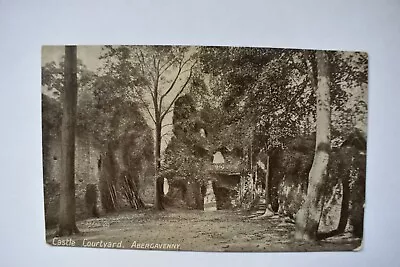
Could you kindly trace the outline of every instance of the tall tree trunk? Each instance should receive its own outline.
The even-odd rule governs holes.
[[[63,105],[63,109],[61,135],[61,181],[60,200],[59,223],[58,236],[69,235],[80,232],[79,231],[76,225],[75,210],[75,181],[74,177],[75,171],[75,140],[77,93],[77,46],[65,46],[65,53],[64,80]]]
[[[163,200],[164,194],[163,182],[163,178],[159,176],[161,164],[161,122],[156,121],[155,146],[155,173],[156,181],[155,204],[155,208],[158,210],[164,210]]]
[[[272,216],[274,213],[272,211],[270,197],[269,190],[270,170],[270,157],[271,156],[267,155],[266,163],[265,178],[265,205],[266,209],[264,214],[262,215],[265,216]]]
[[[313,163],[309,175],[309,180],[306,198],[296,217],[296,229],[295,238],[301,240],[316,240],[318,228],[321,217],[323,205],[322,187],[327,177],[327,169],[330,153],[330,107],[329,66],[327,53],[323,51],[317,51],[315,55],[316,56],[318,75],[318,82],[316,90],[316,96],[317,100],[316,107],[316,122],[317,126],[316,133],[316,143]]]

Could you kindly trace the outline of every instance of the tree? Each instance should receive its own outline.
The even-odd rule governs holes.
[[[152,162],[152,148],[151,131],[140,110],[139,104],[121,96],[118,76],[104,75],[88,70],[81,60],[77,59],[77,70],[78,94],[76,122],[76,135],[100,151],[102,155],[102,162],[99,166],[101,177],[100,185],[102,204],[106,211],[115,210],[121,197],[126,199],[133,209],[137,209],[144,206],[139,194],[140,184],[145,177],[144,173],[149,169],[148,162]],[[64,90],[64,75],[65,57],[63,56],[59,62],[48,62],[42,68],[42,100],[45,108],[52,108],[52,112],[43,110],[44,140],[48,140],[50,127],[56,135],[61,135],[60,125],[61,121],[61,100]],[[109,202],[113,187],[119,192],[118,197]],[[44,150],[46,157],[48,149]]]
[[[159,175],[161,164],[161,152],[162,132],[163,128],[167,126],[165,123],[166,117],[172,110],[174,104],[180,95],[185,91],[193,77],[193,71],[196,64],[193,55],[193,51],[189,51],[188,47],[172,46],[106,46],[102,58],[106,60],[105,68],[107,73],[116,78],[120,84],[121,92],[121,96],[129,98],[133,101],[138,101],[149,117],[154,127],[154,156],[155,190],[155,208],[159,210],[164,210],[163,199],[163,178]]]
[[[268,175],[269,171],[265,167],[269,165],[269,155],[274,148],[283,146],[286,140],[297,135],[309,125],[304,120],[312,114],[313,108],[314,96],[311,89],[307,62],[304,57],[306,51],[300,50],[257,48],[213,47],[202,49],[200,55],[204,72],[209,73],[212,77],[211,87],[214,94],[221,103],[219,116],[226,113],[226,119],[219,124],[220,133],[230,144],[235,143],[243,148],[248,147],[253,149],[247,149],[250,162],[254,163],[262,159],[262,164],[257,164],[265,172],[266,203],[266,215],[271,215],[268,203],[269,180]],[[229,136],[225,127],[234,128]],[[255,166],[255,164],[249,164],[249,166]]]
[[[366,135],[367,113],[367,100],[368,96],[367,92],[368,74],[368,54],[360,52],[330,52],[331,85],[332,113],[332,145],[342,142],[349,134],[353,133],[355,128],[359,129]]]
[[[211,75],[210,86],[215,96],[221,104],[219,107],[222,112],[217,116],[224,117],[220,114],[227,114],[226,119],[218,123],[216,128],[227,137],[225,129],[227,125],[236,129],[228,138],[230,143],[240,140],[245,141],[245,136],[254,136],[253,141],[249,142],[254,147],[253,154],[265,164],[258,165],[267,172],[268,155],[275,151],[287,148],[292,138],[300,136],[311,136],[315,130],[316,114],[317,63],[314,51],[277,49],[220,47],[216,48],[203,48],[200,54],[204,72]],[[365,132],[367,106],[366,101],[366,91],[368,67],[366,54],[358,52],[329,52],[329,91],[331,100],[332,118],[332,144],[338,146],[359,123]],[[271,188],[276,191],[274,187],[283,185],[275,182],[271,187],[266,176],[266,188]],[[243,132],[238,129],[243,126],[248,130]],[[265,199],[268,203],[268,192]],[[308,180],[304,179],[306,185]]]
[[[331,145],[331,138],[330,134],[331,122],[330,115],[331,117],[330,83],[329,62],[328,53],[323,51],[316,51],[315,55],[317,66],[317,74],[318,80],[315,88],[317,101],[316,106],[316,137],[315,152],[312,166],[309,175],[307,193],[305,201],[296,216],[296,229],[295,238],[302,240],[315,240],[317,237],[317,232],[322,212],[323,202],[321,191],[325,181],[328,176],[327,171],[329,160]]]
[[[76,119],[77,97],[78,86],[77,81],[77,50],[76,46],[65,46],[65,53],[64,80],[64,91],[62,95],[63,109],[62,117],[61,134],[62,149],[61,150],[61,165],[62,173],[60,198],[59,225],[58,233],[60,236],[73,234],[79,232],[79,231],[76,225],[75,212],[75,182],[74,178],[75,170],[75,139]]]
[[[161,172],[162,176],[168,179],[169,183],[183,193],[181,195],[188,206],[197,209],[203,209],[203,200],[201,188],[207,181],[208,174],[206,170],[206,164],[209,159],[206,136],[201,134],[203,123],[201,120],[200,115],[197,111],[193,97],[189,94],[185,94],[177,99],[173,113],[173,131],[174,135],[170,141],[165,151]],[[171,194],[171,197],[175,197],[175,194]]]

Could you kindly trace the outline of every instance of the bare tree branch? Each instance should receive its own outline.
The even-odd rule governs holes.
[[[158,107],[159,84],[160,77],[159,70],[159,60],[157,64],[156,62],[156,58],[157,57],[153,56],[153,62],[155,70],[154,90],[154,94],[153,103],[156,110],[157,110],[156,107]],[[158,110],[160,110],[159,107]]]
[[[162,137],[160,138],[164,138],[163,137],[168,135],[172,135],[172,132],[166,132],[160,136]]]
[[[150,108],[146,102],[142,97],[137,91],[137,89],[133,91],[136,96],[140,101],[145,108],[147,112],[150,116],[153,122],[155,123],[156,121],[150,110]]]
[[[157,76],[158,75],[159,71],[156,60],[156,58],[153,54],[152,59],[153,57],[153,65],[154,69],[156,74],[157,72],[157,75],[154,76]]]
[[[162,125],[162,128],[170,126],[174,126],[173,125],[172,123],[167,123],[169,124]]]
[[[165,116],[169,111],[177,99],[181,94],[188,84],[191,79],[193,73],[193,69],[196,64],[195,62],[192,66],[191,66],[189,75],[185,83],[181,88],[174,98],[171,102],[167,109],[162,113],[161,117],[161,121],[163,120]]]
[[[140,55],[137,51],[135,54],[139,62],[139,66],[143,77],[144,79],[147,75],[148,76],[145,72],[144,68],[147,67],[145,61],[144,56],[142,52],[143,51],[140,51]],[[148,83],[146,81],[146,83],[143,87],[147,89],[147,90],[150,94],[154,102],[154,93],[152,89]],[[150,75],[149,75],[150,77],[152,76]]]
[[[162,138],[162,140],[166,143],[164,144],[168,145],[168,141]]]
[[[164,112],[165,114],[165,116],[164,117],[170,113],[173,112],[173,109],[171,109],[169,110]]]
[[[178,57],[174,57],[172,60],[168,61],[161,66],[160,71],[160,75],[161,75],[166,71],[176,62],[177,58]]]
[[[160,107],[162,104],[162,102],[165,96],[166,97],[168,95],[173,88],[175,84],[179,77],[182,70],[182,66],[180,66],[176,75],[173,81],[167,91],[162,95],[161,94],[160,103]]]
[[[155,84],[157,79],[156,75],[153,76],[150,71],[149,75],[153,80],[153,81]],[[140,50],[140,52],[142,59],[143,63],[145,60],[145,58],[142,50]],[[152,56],[153,60],[153,64],[155,65],[155,57],[154,55]],[[147,67],[149,67],[148,65]]]
[[[171,84],[168,90],[161,96],[160,105],[161,107],[163,98],[167,96],[173,88],[176,82],[180,75],[189,70],[186,70],[182,72],[182,70],[187,63],[192,59],[190,58],[186,59],[188,60],[182,61],[180,62],[178,72],[174,80]],[[193,66],[189,69],[191,71]]]
[[[147,104],[145,103],[143,103],[144,106],[146,110],[150,116],[153,122],[156,123],[156,122],[153,115],[152,114]]]
[[[144,87],[150,94],[152,98],[153,101],[156,101],[154,100],[155,98],[154,93],[152,89],[149,85],[146,84]]]
[[[146,65],[144,61],[144,57],[143,59],[142,56],[137,52],[135,53],[140,65],[140,68],[143,76],[146,76],[144,69],[145,65]]]

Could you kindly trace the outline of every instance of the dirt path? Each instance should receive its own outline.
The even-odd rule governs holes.
[[[134,212],[127,212],[94,219],[90,219],[78,222],[78,227],[82,233],[71,237],[74,242],[74,246],[84,246],[91,245],[101,246],[108,242],[121,243],[124,249],[151,249],[151,243],[154,250],[155,244],[176,244],[180,247],[160,248],[188,251],[253,251],[257,252],[266,251],[319,251],[342,250],[353,250],[360,246],[360,240],[345,235],[313,243],[297,242],[292,240],[292,234],[294,230],[294,225],[286,222],[281,218],[252,219],[240,212],[228,211],[217,211],[213,212],[195,211],[170,210],[156,213],[150,210]],[[47,242],[52,245],[68,238],[54,239],[54,230],[48,231]]]

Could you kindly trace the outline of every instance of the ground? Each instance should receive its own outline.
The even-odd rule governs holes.
[[[88,241],[121,242],[125,249],[131,249],[132,244],[152,243],[163,244],[179,244],[179,250],[188,251],[252,251],[256,252],[271,251],[321,251],[344,250],[353,250],[359,248],[362,240],[345,235],[316,242],[299,242],[293,240],[294,224],[290,223],[279,217],[258,219],[251,215],[238,211],[219,211],[207,212],[203,211],[171,210],[156,212],[149,210],[127,212],[79,221],[77,225],[81,233],[70,237],[63,237],[62,239],[70,238],[75,241],[75,246],[82,246],[84,240]],[[53,244],[55,229],[47,231],[46,243]]]

